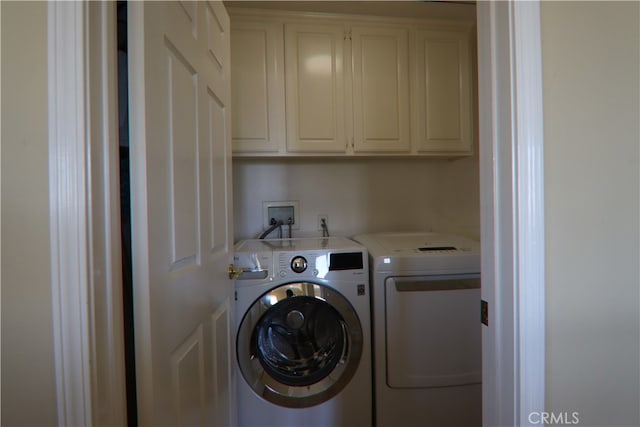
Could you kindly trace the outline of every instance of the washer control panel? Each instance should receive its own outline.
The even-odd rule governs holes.
[[[318,270],[316,266],[318,262],[318,258],[322,259],[322,254],[319,254],[307,252],[280,252],[278,258],[279,262],[278,269],[278,277],[283,278],[287,277],[294,278],[300,278],[300,276],[309,277],[318,277]]]
[[[349,251],[327,252],[304,251],[302,252],[282,252],[278,254],[278,258],[277,273],[280,278],[290,277],[300,279],[303,277],[326,278],[330,272],[334,278],[337,275],[345,277],[349,277],[358,272],[365,271],[365,267],[364,262],[367,255],[362,251]]]
[[[348,239],[340,237],[325,238],[279,239],[252,239],[241,241],[236,244],[233,264],[235,269],[243,271],[235,282],[237,287],[252,286],[258,282],[269,282],[275,280],[309,280],[313,279],[336,280],[349,280],[356,277],[360,278],[368,274],[368,254],[366,248]]]

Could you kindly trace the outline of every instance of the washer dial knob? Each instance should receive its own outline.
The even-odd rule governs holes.
[[[300,273],[304,272],[307,268],[307,261],[304,257],[300,256],[297,256],[292,259],[291,264],[291,269],[296,273]]]

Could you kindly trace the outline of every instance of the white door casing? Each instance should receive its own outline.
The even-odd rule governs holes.
[[[544,219],[542,89],[541,49],[539,1],[524,2],[481,2],[477,3],[479,96],[482,262],[482,297],[489,305],[489,326],[483,328],[483,426],[531,425],[536,418],[528,418],[531,413],[544,411],[545,386],[544,255]]]
[[[92,421],[92,402],[96,395],[91,386],[92,368],[90,362],[91,341],[94,337],[90,328],[89,286],[90,262],[88,250],[90,235],[89,221],[91,192],[88,180],[89,171],[86,111],[87,76],[84,68],[86,53],[84,42],[87,34],[84,17],[85,9],[81,2],[52,2],[47,5],[48,43],[49,175],[52,300],[52,324],[54,344],[58,425],[89,425]]]
[[[117,155],[116,53],[115,42],[116,20],[114,3],[52,2],[48,4],[49,142],[50,207],[53,325],[55,343],[58,425],[90,425],[101,426],[122,425],[126,423],[125,385],[122,316],[122,272],[120,258],[120,221]]]
[[[229,425],[234,423],[233,316],[233,285],[226,271],[232,259],[231,186],[230,74],[229,53],[229,18],[221,2],[131,2],[128,11],[129,44],[131,199],[135,335],[139,425]]]

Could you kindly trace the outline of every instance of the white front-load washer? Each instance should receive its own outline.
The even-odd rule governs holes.
[[[296,426],[372,426],[372,391],[370,341],[370,309],[368,255],[364,247],[346,238],[321,238],[247,240],[239,242],[235,247],[234,264],[243,271],[236,281],[237,316],[236,323],[236,352],[238,376],[238,426]]]
[[[433,233],[380,233],[357,236],[353,239],[367,247],[370,257],[372,296],[372,331],[374,371],[374,422],[378,427],[427,426],[482,426],[480,279],[480,256],[479,243],[462,237]]]

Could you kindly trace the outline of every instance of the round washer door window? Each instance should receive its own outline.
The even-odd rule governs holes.
[[[358,317],[350,303],[340,293],[326,286],[305,282],[282,285],[269,291],[256,301],[245,315],[238,331],[237,351],[240,368],[244,378],[257,394],[270,401],[281,406],[301,408],[315,405],[330,399],[346,386],[357,368],[362,352],[362,330]]]

